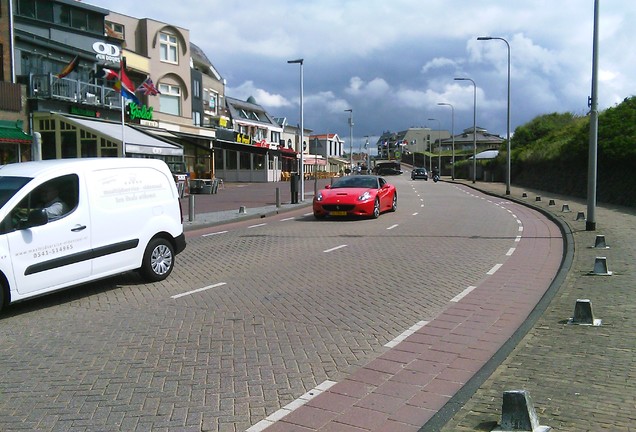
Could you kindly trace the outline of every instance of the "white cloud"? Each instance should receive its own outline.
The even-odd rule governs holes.
[[[430,61],[425,64],[422,68],[422,73],[426,73],[433,70],[437,69],[448,68],[457,69],[461,61],[454,60],[447,58],[441,57],[437,57]]]
[[[268,91],[256,87],[253,81],[247,81],[237,87],[233,88],[226,88],[226,94],[236,99],[243,100],[247,100],[251,95],[255,99],[257,104],[270,108],[289,107],[294,105],[291,102],[281,95],[269,93]]]
[[[511,85],[513,128],[546,112],[580,112],[586,109],[591,86],[593,3],[576,0],[560,0],[557,8],[545,0],[527,0],[523,2],[439,0],[396,0],[389,2],[382,0],[273,0],[266,2],[235,0],[230,8],[219,0],[181,0],[178,8],[166,0],[156,0],[150,10],[143,3],[126,0],[84,0],[89,3],[139,18],[147,17],[188,29],[192,41],[201,47],[228,83],[237,85],[226,90],[227,95],[243,99],[253,95],[259,103],[288,118],[297,115],[299,103],[296,70],[286,71],[285,59],[305,58],[305,99],[308,127],[317,131],[330,131],[349,136],[344,109],[354,108],[357,134],[371,135],[398,128],[414,119],[437,117],[439,101],[454,104],[457,128],[472,126],[472,87],[469,82],[455,82],[452,77],[467,76],[476,80],[479,124],[496,133],[505,132],[507,51],[504,41],[476,41],[477,36],[503,37],[509,42],[511,50]],[[636,93],[636,81],[631,78],[636,65],[632,28],[636,18],[636,2],[602,2],[600,14],[599,108],[608,107]],[[448,129],[451,125],[440,115]]]
[[[389,84],[383,78],[375,78],[367,83],[357,76],[350,79],[350,85],[344,90],[347,94],[358,97],[363,97],[378,98],[383,97],[391,91]]]

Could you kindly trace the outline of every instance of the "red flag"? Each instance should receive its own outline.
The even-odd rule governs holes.
[[[141,105],[140,101],[136,96],[134,90],[135,88],[132,82],[125,72],[126,66],[125,58],[122,58],[120,71],[119,75],[119,79],[115,85],[115,89],[121,93],[125,98],[132,100],[139,105]]]
[[[110,69],[105,68],[101,68],[97,73],[95,78],[99,78],[107,80],[107,81],[118,80],[119,77],[118,73]]]

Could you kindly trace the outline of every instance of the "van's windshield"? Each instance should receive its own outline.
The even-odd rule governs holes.
[[[10,198],[14,196],[17,192],[29,182],[33,179],[28,177],[22,177],[4,176],[0,178],[0,207],[3,207]]]

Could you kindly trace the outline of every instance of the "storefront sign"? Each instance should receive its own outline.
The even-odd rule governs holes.
[[[73,115],[75,115],[87,117],[99,118],[100,116],[100,112],[92,109],[89,109],[76,106],[70,106],[69,113]]]
[[[243,134],[239,133],[236,133],[235,140],[237,143],[244,144],[252,144],[252,140],[250,136],[248,135]]]
[[[130,102],[127,106],[127,110],[131,121],[139,119],[142,120],[152,120],[153,116],[153,107],[149,107],[145,105],[140,106],[133,102]]]
[[[93,43],[92,47],[96,55],[96,59],[101,61],[113,63],[120,63],[121,50],[119,46],[107,43],[102,41],[97,42]]]

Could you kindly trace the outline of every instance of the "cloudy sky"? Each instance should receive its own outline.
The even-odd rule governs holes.
[[[287,117],[292,125],[300,122],[300,67],[286,61],[304,58],[304,125],[316,133],[337,133],[348,142],[350,133],[346,109],[353,109],[354,151],[369,135],[372,143],[385,131],[397,132],[412,127],[427,127],[451,130],[451,108],[437,103],[450,103],[455,109],[455,134],[473,125],[473,84],[469,81],[455,81],[454,77],[466,77],[475,80],[477,91],[477,125],[506,137],[507,77],[507,46],[502,40],[478,41],[477,36],[501,37],[509,42],[511,57],[511,130],[544,113],[567,112],[582,115],[588,112],[587,99],[591,92],[594,0],[272,0],[266,1],[240,0],[155,0],[151,3],[127,0],[85,0],[85,2],[137,18],[149,18],[188,29],[192,42],[201,47],[227,83],[226,95],[240,99],[252,96],[274,116]],[[636,55],[633,25],[636,21],[636,2],[621,0],[599,0],[599,109],[605,109],[636,93]]]

